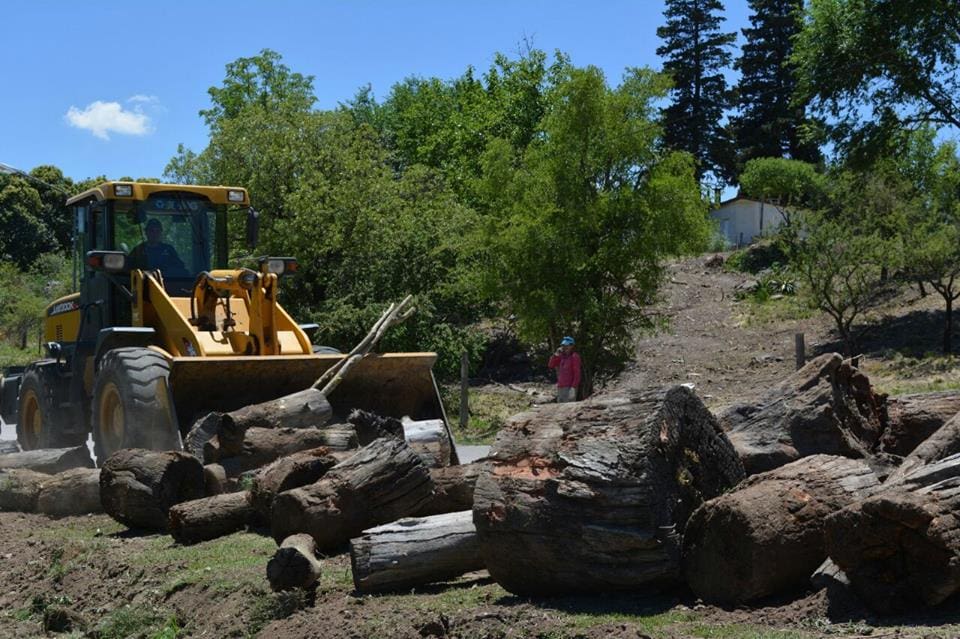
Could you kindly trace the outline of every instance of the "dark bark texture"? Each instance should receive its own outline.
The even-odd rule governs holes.
[[[882,428],[881,416],[882,398],[873,394],[868,378],[842,359],[840,355],[833,353],[819,356],[755,400],[732,406],[719,415],[719,420],[741,458],[748,475],[770,470],[809,455],[819,454],[838,455],[855,458],[867,458],[879,439]]]
[[[415,515],[419,517],[462,511],[472,509],[475,486],[484,462],[478,462],[469,464],[449,466],[442,468],[431,468],[430,473],[434,488],[433,494]]]
[[[733,491],[710,500],[695,511],[688,521],[683,538],[684,575],[689,586],[698,597],[710,603],[737,604],[805,588],[810,576],[827,557],[823,529],[826,516],[864,497],[880,485],[876,476],[863,461],[834,456],[815,455],[806,457],[771,471],[750,477]]]
[[[429,473],[417,455],[400,439],[384,438],[376,440],[333,468],[316,483],[280,493],[274,501],[271,523],[273,536],[279,542],[292,534],[311,533],[322,553],[332,551],[368,528],[416,513],[433,492]]]
[[[219,463],[225,467],[228,476],[232,476],[262,467],[282,457],[305,450],[321,447],[326,447],[333,451],[345,451],[357,448],[357,439],[354,429],[347,425],[318,428],[251,428],[246,431],[244,442],[238,454],[225,456],[223,449],[218,446],[218,438],[213,438],[205,444],[204,457],[205,463]]]
[[[311,587],[320,579],[322,572],[321,562],[316,558],[316,543],[309,534],[295,534],[285,539],[267,564],[266,573],[272,589],[278,591]]]
[[[361,593],[396,591],[448,580],[483,567],[471,510],[422,518],[408,518],[364,531],[362,535],[351,540],[350,548],[352,572],[356,590]]]
[[[169,508],[169,518],[168,529],[172,537],[179,543],[190,544],[217,538],[243,529],[249,525],[254,525],[259,518],[252,504],[250,491],[229,493],[183,502]]]
[[[141,449],[125,449],[112,454],[102,465],[100,476],[100,496],[104,511],[118,521],[132,528],[160,531],[167,531],[169,507],[182,502],[204,497],[203,466],[197,458],[185,453],[173,451],[153,451]]]
[[[880,450],[887,453],[905,457],[952,418],[960,412],[960,391],[945,391],[941,392],[905,395],[888,399],[885,405],[886,415],[886,426],[880,441]]]
[[[531,595],[641,589],[680,582],[680,535],[691,512],[703,502],[737,485],[744,477],[740,460],[715,419],[691,390],[678,386],[654,392],[626,391],[620,395],[600,396],[578,403],[545,406],[517,416],[498,434],[485,467],[477,481],[473,509],[483,561],[493,578],[513,593]]]
[[[254,477],[251,488],[253,504],[257,511],[266,519],[270,518],[275,496],[284,491],[315,483],[339,462],[343,461],[349,453],[333,453],[327,448],[321,447],[296,453],[279,459],[260,469]]]

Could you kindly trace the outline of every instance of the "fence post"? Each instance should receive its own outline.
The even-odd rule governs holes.
[[[469,357],[467,351],[463,351],[461,358],[461,374],[459,424],[461,429],[465,429],[468,424],[469,418],[468,393],[469,373]]]
[[[795,333],[795,355],[796,369],[798,370],[805,365],[805,337],[804,333]]]

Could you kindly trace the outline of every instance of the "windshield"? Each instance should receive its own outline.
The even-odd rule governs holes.
[[[213,237],[216,226],[216,210],[206,199],[184,194],[171,193],[153,195],[130,213],[116,216],[114,246],[129,255],[131,268],[160,271],[165,279],[178,278],[191,279],[201,271],[210,270],[215,262],[215,244]]]

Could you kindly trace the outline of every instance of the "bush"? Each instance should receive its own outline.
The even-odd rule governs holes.
[[[768,240],[763,240],[733,253],[725,262],[726,270],[758,274],[762,271],[772,268],[776,265],[788,263],[788,258],[784,241],[779,237]]]

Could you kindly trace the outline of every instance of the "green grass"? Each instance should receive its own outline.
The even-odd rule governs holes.
[[[441,392],[444,402],[445,408],[456,442],[466,444],[488,444],[492,442],[496,434],[513,415],[528,410],[533,404],[532,398],[525,394],[498,387],[472,387],[468,389],[469,420],[465,428],[459,427],[459,386],[451,385],[443,388]]]
[[[264,627],[272,621],[287,618],[299,610],[306,608],[309,604],[306,592],[301,589],[285,592],[269,593],[261,591],[257,594],[261,595],[252,603],[250,610],[250,616],[247,623],[246,636],[251,638],[256,636]]]
[[[96,626],[96,636],[100,639],[126,639],[132,636],[148,637],[152,639],[176,639],[180,636],[182,631],[175,617],[165,610],[158,608],[123,606],[108,613]]]
[[[881,359],[867,358],[860,366],[869,377],[876,390],[893,395],[933,392],[952,390],[960,390],[960,357],[952,355],[946,356],[940,354],[928,353],[921,357],[914,357],[894,352],[888,352]]]
[[[762,302],[752,297],[745,298],[739,304],[739,319],[738,324],[742,326],[763,326],[788,321],[797,321],[813,317],[818,311],[807,306],[797,296],[785,296],[778,299],[768,299]]]

